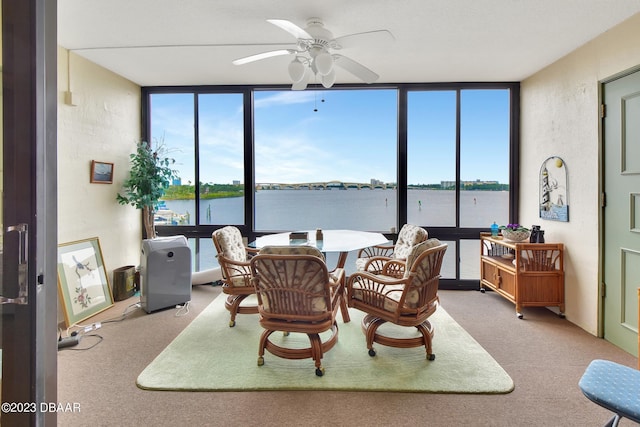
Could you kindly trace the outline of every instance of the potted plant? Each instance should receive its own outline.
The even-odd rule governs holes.
[[[130,175],[123,185],[123,193],[117,193],[117,200],[121,205],[130,204],[142,210],[144,229],[146,238],[155,238],[154,220],[155,210],[164,191],[177,176],[177,171],[171,168],[175,160],[166,156],[166,148],[162,140],[155,143],[155,149],[150,142],[142,141],[137,143],[136,152],[130,155],[131,164]]]

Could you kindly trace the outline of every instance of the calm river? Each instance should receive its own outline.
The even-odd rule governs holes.
[[[290,231],[320,228],[327,229],[349,229],[388,232],[394,227],[398,227],[396,207],[397,194],[394,190],[370,189],[333,190],[268,190],[258,191],[255,196],[255,229],[267,231]],[[408,222],[425,226],[455,226],[455,195],[454,191],[408,190]],[[496,191],[462,191],[461,196],[461,215],[460,222],[462,227],[489,227],[492,222],[503,224],[508,222],[508,192]],[[244,198],[225,198],[201,201],[200,223],[220,225],[244,223]],[[475,241],[460,243],[461,278],[477,278],[479,273],[478,260],[479,249]],[[194,267],[199,270],[217,265],[214,249],[210,239],[202,239],[194,260]],[[190,224],[195,224],[194,209],[196,203],[192,200],[166,200],[166,207],[177,214],[187,214]],[[443,277],[455,277],[454,248],[450,246],[443,268]],[[350,254],[347,263],[348,268],[355,259],[355,254]],[[332,258],[328,257],[327,261],[331,264]]]

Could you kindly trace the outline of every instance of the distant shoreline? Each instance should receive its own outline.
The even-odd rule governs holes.
[[[335,187],[333,186],[325,188],[321,187],[310,187],[306,186],[291,187],[287,186],[283,188],[276,187],[256,189],[256,192],[269,191],[368,191],[396,191],[396,188],[364,187]],[[244,197],[243,189],[238,191],[212,192],[200,194],[200,200],[206,200],[228,198]],[[193,192],[190,193],[182,191],[180,192],[169,192],[160,199],[164,200],[195,200]],[[509,191],[508,185],[504,184],[500,184],[501,187],[496,188],[476,187],[463,187],[460,191],[494,191],[498,192]],[[454,188],[435,188],[424,186],[408,186],[407,190],[418,191],[454,191]]]

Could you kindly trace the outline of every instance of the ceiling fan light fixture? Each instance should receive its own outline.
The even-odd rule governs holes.
[[[304,76],[305,72],[305,65],[299,61],[298,57],[295,57],[293,61],[289,64],[288,69],[289,74],[291,79],[294,83],[296,82],[300,82]]]
[[[331,88],[335,82],[336,80],[336,74],[334,69],[330,69],[332,70],[326,75],[322,76],[321,80],[322,84],[325,88]]]
[[[355,46],[364,40],[375,45],[394,40],[393,35],[387,30],[378,30],[349,34],[334,39],[332,32],[326,29],[321,19],[317,18],[309,18],[304,29],[290,21],[283,19],[269,19],[268,22],[282,29],[296,38],[295,48],[273,50],[251,55],[231,61],[236,65],[241,65],[273,57],[285,55],[294,55],[294,60],[288,65],[288,73],[293,82],[291,90],[304,90],[312,78],[315,84],[321,83],[326,89],[335,85],[336,77],[335,67],[339,67],[366,83],[372,83],[378,80],[379,76],[374,72],[358,62],[334,51]]]
[[[314,61],[317,71],[321,76],[325,76],[329,74],[333,69],[333,59],[331,55],[324,49],[322,52],[315,56]]]

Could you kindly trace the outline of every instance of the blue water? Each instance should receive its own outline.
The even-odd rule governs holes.
[[[255,196],[255,229],[261,231],[280,231],[321,228],[337,228],[370,231],[390,232],[393,227],[398,227],[396,207],[397,193],[393,190],[349,189],[351,190],[265,190],[257,192]],[[455,195],[454,191],[408,190],[408,222],[425,226],[455,226]],[[490,191],[461,191],[461,215],[460,222],[462,227],[487,227],[495,221],[499,223],[508,223],[508,192]],[[201,201],[200,220],[201,224],[223,225],[244,223],[244,198],[224,198],[220,199],[205,200]],[[191,200],[167,200],[166,204],[167,208],[179,214],[189,214],[189,224],[195,224],[195,203]]]
[[[346,190],[265,190],[255,193],[255,229],[261,231],[288,231],[320,228],[329,229],[350,229],[368,231],[389,232],[398,227],[396,208],[397,193],[393,190],[350,189]],[[445,226],[455,226],[455,195],[454,191],[408,190],[408,222],[426,227]],[[461,212],[460,227],[488,227],[494,222],[505,225],[508,221],[508,192],[490,191],[461,191],[460,207]],[[227,225],[244,223],[244,198],[227,198],[202,201],[200,219],[201,224]],[[478,278],[479,244],[471,241],[462,243],[460,249],[461,278]],[[196,251],[195,239],[190,240],[194,256],[194,270],[216,267],[215,252],[211,239],[200,239],[200,248]],[[167,200],[166,207],[178,214],[188,214],[190,224],[195,224],[195,203],[191,200]],[[443,267],[443,277],[455,277],[455,250],[450,245]],[[356,254],[349,254],[346,273],[350,273]],[[336,260],[329,255],[327,261],[329,265]]]

